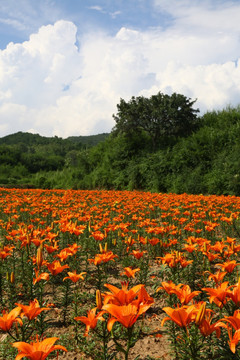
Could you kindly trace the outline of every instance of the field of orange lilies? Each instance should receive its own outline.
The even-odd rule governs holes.
[[[0,359],[29,359],[33,360],[54,359],[134,359],[138,360],[165,359],[189,360],[194,359],[240,359],[240,280],[239,276],[240,226],[240,198],[232,196],[216,196],[163,194],[121,191],[27,190],[1,188],[0,201]]]

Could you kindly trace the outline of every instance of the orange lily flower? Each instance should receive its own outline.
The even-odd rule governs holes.
[[[94,231],[96,232],[92,232],[91,235],[93,238],[94,236],[94,239],[98,241],[102,241],[105,237],[106,236],[102,233],[100,232],[102,231]]]
[[[108,331],[111,331],[113,325],[116,321],[121,323],[124,327],[129,328],[133,326],[140,315],[146,312],[151,305],[152,304],[145,304],[137,306],[133,304],[129,303],[131,304],[119,306],[114,304],[108,304],[104,305],[102,309],[107,311],[112,316],[109,320],[107,325]]]
[[[154,299],[150,296],[149,295],[144,286],[142,286],[137,294],[137,299],[133,301],[132,300],[132,304],[134,304],[138,306],[141,305],[152,305],[154,303]]]
[[[223,327],[227,329],[229,337],[229,345],[232,352],[235,353],[236,349],[236,346],[240,340],[240,310],[236,310],[233,315],[234,316],[225,317],[217,322],[217,324],[219,327]],[[232,336],[232,328],[236,329],[235,330],[234,336]],[[226,321],[228,324],[223,323],[222,321]],[[229,325],[229,324],[232,326],[231,328]]]
[[[100,311],[96,316],[96,313],[97,307],[94,308],[88,311],[88,315],[87,317],[83,316],[79,316],[74,318],[75,320],[83,322],[86,326],[86,330],[85,331],[84,336],[88,336],[88,335],[90,328],[94,330],[97,325],[98,320],[105,321],[105,320],[102,315],[106,312],[103,311]]]
[[[193,316],[196,309],[195,305],[191,305],[189,306],[184,306],[176,308],[164,307],[163,309],[167,314],[170,317],[165,317],[162,321],[161,325],[162,327],[167,320],[171,320],[181,327],[187,327],[192,320],[193,322]]]
[[[12,326],[14,322],[18,322],[21,326],[22,325],[22,321],[19,316],[21,311],[21,307],[17,307],[13,309],[8,313],[7,312],[3,312],[2,317],[0,317],[0,329],[5,332],[8,332]]]
[[[222,253],[224,248],[228,246],[222,242],[218,241],[215,243],[215,244],[210,246],[210,249],[216,252],[221,253]]]
[[[181,303],[181,304],[186,305],[193,299],[193,297],[197,296],[202,291],[197,291],[191,292],[189,285],[180,284],[176,285],[171,281],[167,282],[162,282],[162,284],[163,286],[158,288],[157,291],[157,292],[162,289],[163,289],[169,294],[176,294]]]
[[[49,274],[45,272],[44,272],[40,274],[39,275],[39,270],[33,269],[35,270],[35,274],[36,278],[33,279],[33,283],[34,285],[38,282],[42,280],[44,280],[48,281],[49,279]]]
[[[64,270],[65,269],[70,267],[67,265],[63,265],[63,266],[61,265],[59,260],[56,260],[51,263],[47,264],[48,269],[51,273],[52,275],[56,275]]]
[[[124,241],[128,246],[126,250],[128,253],[130,248],[130,247],[134,245],[135,242],[136,244],[136,242],[131,236]]]
[[[236,346],[240,340],[240,329],[239,329],[236,331],[235,332],[233,337],[232,338],[232,333],[231,329],[228,329],[229,339],[230,340],[229,343],[230,348],[233,353],[237,352],[236,351]]]
[[[23,312],[26,317],[30,320],[32,320],[38,316],[41,312],[46,310],[50,310],[50,308],[46,307],[40,308],[39,303],[37,299],[34,299],[34,301],[30,301],[30,305],[24,305],[16,303],[15,305],[19,306]]]
[[[207,256],[208,260],[211,262],[212,262],[216,259],[219,259],[220,255],[219,257],[219,254],[215,254],[209,251],[207,252],[203,251],[202,253]]]
[[[153,238],[146,240],[153,246],[154,246],[160,242],[161,241],[157,238]],[[141,236],[139,240],[141,243]],[[146,239],[144,238],[143,238],[144,240]]]
[[[4,246],[4,248],[2,249],[0,249],[0,259],[2,259],[2,260],[6,258],[7,256],[11,256],[12,254],[12,252],[15,247],[14,246],[8,247],[10,246]]]
[[[192,261],[194,260],[187,260],[186,258],[182,257],[180,257],[179,261],[182,268],[184,268],[194,262]]]
[[[163,264],[166,264],[171,267],[175,267],[176,265],[180,263],[180,265],[184,268],[188,265],[192,263],[194,261],[192,260],[188,260],[184,257],[183,257],[181,253],[177,251],[172,251],[174,252],[168,253],[163,257],[159,257],[162,261]]]
[[[190,289],[189,285],[183,285],[183,287],[181,288],[175,289],[174,293],[176,294],[181,303],[181,304],[186,305],[196,296],[202,292],[200,291],[195,291],[191,292],[191,287]]]
[[[233,315],[234,316],[225,317],[217,322],[221,325],[219,326],[227,327],[220,321],[226,321],[236,330],[240,330],[240,310],[236,310]]]
[[[57,244],[57,240],[56,242],[55,240],[54,245],[47,245],[45,244],[44,246],[46,249],[49,255],[50,254],[54,252],[54,251],[58,251],[59,247]]]
[[[227,297],[229,297],[239,308],[240,304],[240,278],[238,282],[236,285],[233,285],[233,290],[232,290],[228,292]],[[231,285],[230,288],[232,287]]]
[[[141,270],[140,269],[140,268],[133,269],[130,267],[125,267],[124,270],[123,274],[122,272],[121,275],[125,275],[129,278],[135,278],[135,273]]]
[[[191,253],[192,253],[192,252],[197,250],[198,244],[184,244],[183,250],[188,252]]]
[[[227,300],[226,298],[228,294],[228,282],[224,282],[215,289],[209,288],[205,288],[201,289],[204,290],[210,294],[210,303],[214,302],[218,307],[222,308],[225,303],[226,305]]]
[[[67,249],[70,254],[71,252],[71,255],[75,255],[76,254],[78,250],[81,246],[76,244],[77,243],[75,243],[71,245],[69,244]]]
[[[19,360],[25,357],[31,360],[45,360],[52,351],[57,350],[62,350],[66,352],[68,352],[66,348],[60,345],[54,345],[54,343],[59,339],[55,337],[51,337],[53,338],[47,338],[40,342],[39,342],[37,337],[37,342],[29,344],[25,342],[16,342],[11,345],[16,348],[17,348],[19,352],[15,359],[15,360]]]
[[[221,267],[223,271],[225,271],[229,273],[233,272],[234,268],[239,265],[240,265],[239,263],[236,263],[236,260],[229,260],[223,263],[224,264],[219,263],[215,265],[216,267],[219,266]]]
[[[54,256],[59,258],[61,262],[65,261],[68,257],[72,255],[71,252],[70,253],[67,249],[63,249],[59,252],[61,253],[59,253]]]
[[[181,284],[175,285],[171,280],[167,282],[162,282],[162,286],[156,289],[158,290],[155,291],[165,290],[169,295],[171,294],[175,294],[178,289],[180,289],[180,288],[183,284],[179,283]]]
[[[200,331],[203,336],[205,337],[211,335],[215,330],[217,338],[219,338],[221,334],[221,332],[218,322],[211,324],[212,318],[211,312],[209,310],[205,315],[199,326]]]
[[[216,284],[217,285],[222,281],[224,277],[227,273],[228,272],[221,272],[220,270],[218,271],[214,274],[209,272],[210,271],[206,271],[205,273],[209,273],[210,274],[208,278],[209,282],[210,280],[214,280],[214,281]]]
[[[109,252],[98,254],[97,253],[94,259],[89,259],[87,260],[91,263],[95,263],[93,264],[96,265],[96,266],[101,264],[102,263],[107,263],[107,262],[112,260],[113,262],[114,260],[114,258],[118,257],[117,255],[113,254],[113,252],[111,251],[107,251]]]
[[[76,254],[78,250],[79,246],[77,244],[74,244],[70,245],[66,248],[62,249],[59,254],[57,254],[54,256],[59,258],[61,262],[65,260],[70,256],[72,256]]]
[[[133,252],[129,254],[132,255],[138,260],[142,257],[143,257],[144,253],[148,252],[147,251],[133,250],[131,251]]]
[[[177,263],[176,258],[176,257],[175,253],[168,253],[163,257],[157,257],[157,259],[161,259],[162,263],[162,264],[166,264],[170,266],[171,267],[175,267]]]
[[[129,282],[122,282],[122,289],[120,289],[110,284],[105,284],[105,288],[106,287],[112,292],[107,292],[106,294],[102,294],[105,296],[104,300],[104,304],[111,303],[118,305],[127,305],[132,302],[137,295],[137,294],[144,285],[140,284],[135,286],[129,290],[128,289]]]
[[[68,272],[68,277],[66,277],[62,280],[65,281],[67,279],[69,279],[73,281],[75,283],[81,279],[82,280],[84,280],[83,274],[84,276],[86,273],[87,272],[83,272],[79,274],[76,273],[76,270],[72,271],[74,272]]]
[[[53,229],[49,228],[48,227],[48,231],[46,235],[45,240],[49,240],[52,244],[53,241],[53,243],[57,241],[55,240],[58,235],[58,233],[53,233],[49,231]]]

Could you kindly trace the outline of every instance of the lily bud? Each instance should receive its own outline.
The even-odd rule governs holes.
[[[42,266],[43,260],[42,250],[40,246],[37,251],[36,263],[37,263],[38,268],[40,268]]]
[[[208,251],[207,250],[207,246],[206,242],[204,242],[203,247],[204,252]]]
[[[131,245],[132,239],[131,235],[127,240],[127,242],[130,246]]]
[[[206,302],[203,302],[196,316],[195,322],[197,326],[201,325],[202,322],[204,318],[206,311]]]
[[[31,243],[31,239],[28,233],[26,237],[27,239],[27,244],[29,247]]]
[[[10,281],[12,285],[15,281],[15,275],[13,271],[12,271],[10,277]]]
[[[103,305],[102,302],[102,298],[100,290],[97,290],[96,293],[96,304],[98,309],[101,310]]]

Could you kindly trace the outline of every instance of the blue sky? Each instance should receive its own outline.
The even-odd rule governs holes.
[[[116,112],[116,106],[120,98],[127,100],[132,96],[151,96],[159,91],[170,94],[176,92],[197,100],[196,105],[203,113],[209,110],[221,109],[228,105],[237,106],[240,102],[240,0],[70,0],[0,0],[0,137],[19,131],[28,131],[47,136],[59,136],[64,138],[73,135],[85,135],[110,132],[115,123],[111,115]]]
[[[74,22],[77,25],[79,34],[92,30],[101,29],[112,35],[116,33],[121,27],[129,27],[133,29],[140,30],[148,29],[150,27],[159,26],[166,27],[171,20],[171,16],[165,12],[157,11],[154,6],[154,1],[150,0],[92,0],[1,0],[0,9],[0,48],[4,49],[9,42],[22,42],[28,39],[31,33],[37,32],[42,25],[54,24],[58,20],[66,20]]]

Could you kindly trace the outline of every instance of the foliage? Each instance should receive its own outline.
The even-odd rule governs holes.
[[[160,93],[148,99],[141,97],[133,98],[128,102],[121,100],[118,106],[119,111],[115,118],[117,122],[115,127],[110,135],[103,134],[93,137],[85,137],[90,141],[87,146],[82,137],[71,137],[67,139],[42,137],[35,134],[19,133],[0,138],[0,184],[9,187],[33,187],[47,189],[55,188],[76,189],[108,189],[131,190],[135,189],[160,192],[225,194],[240,195],[240,162],[239,157],[240,147],[239,143],[240,131],[240,107],[233,108],[229,107],[220,111],[208,112],[197,119],[193,111],[191,127],[188,120],[182,122],[181,116],[174,120],[173,125],[166,125],[171,118],[167,117],[165,122],[161,120],[165,102],[167,110],[167,104],[179,100],[187,103],[186,108],[190,111],[194,102],[175,93],[171,97]],[[143,120],[152,122],[147,110],[159,99],[159,111],[160,115],[157,121],[148,128],[142,125]],[[137,112],[146,106],[142,114],[145,119],[136,117]],[[91,146],[92,138],[96,141],[101,140],[96,145]],[[123,118],[124,113],[130,115],[130,120]]]
[[[157,145],[164,142],[171,137],[180,137],[187,136],[192,133],[192,131],[196,129],[197,119],[196,113],[200,111],[192,108],[192,107],[196,100],[192,101],[183,95],[174,93],[171,96],[160,92],[159,93],[148,98],[142,96],[134,97],[128,102],[120,98],[120,102],[117,106],[118,111],[117,115],[113,115],[116,124],[113,130],[115,134],[127,133],[127,136],[144,131],[149,135],[152,143],[153,150],[155,150]]]

